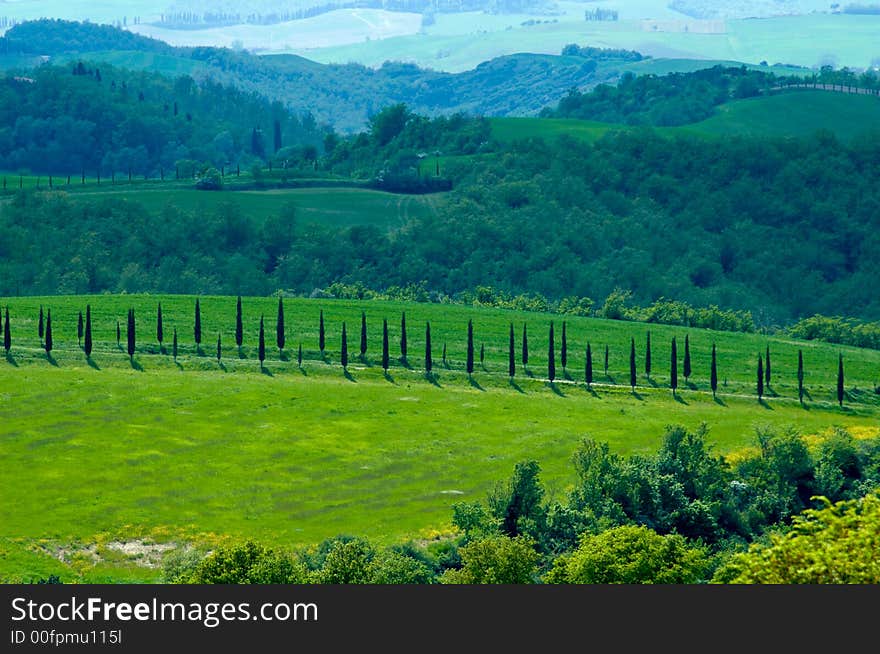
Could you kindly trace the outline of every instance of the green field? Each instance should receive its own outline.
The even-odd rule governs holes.
[[[659,133],[670,135],[686,133],[713,136],[746,135],[780,137],[800,137],[810,135],[820,130],[832,131],[839,139],[848,141],[867,131],[880,125],[880,98],[816,90],[791,90],[768,96],[735,101],[718,106],[716,115],[704,121],[679,127],[657,127]],[[634,128],[623,125],[573,119],[553,119],[525,117],[491,118],[493,136],[503,143],[526,138],[557,138],[563,134],[593,142],[609,131]]]
[[[287,345],[282,361],[274,345],[276,298],[243,299],[245,343],[240,355],[234,347],[234,298],[202,297],[203,352],[196,353],[192,330],[194,297],[109,296],[8,298],[13,346],[9,360],[0,360],[0,438],[4,468],[0,514],[0,579],[9,580],[58,573],[85,580],[152,580],[160,573],[108,547],[113,541],[210,544],[249,537],[287,547],[309,544],[340,533],[360,534],[387,544],[449,531],[452,502],[479,499],[522,458],[538,459],[551,492],[561,494],[573,480],[569,458],[580,439],[588,434],[625,453],[655,451],[667,423],[710,424],[712,442],[720,452],[733,453],[753,446],[755,425],[793,426],[810,435],[841,424],[864,436],[877,434],[880,403],[872,388],[880,377],[880,352],[779,338],[580,318],[567,318],[569,365],[564,375],[559,359],[560,317],[453,305],[285,299]],[[668,389],[670,337],[677,336],[681,357],[685,333],[691,340],[694,375],[675,400]],[[523,321],[528,323],[530,349],[528,374],[519,365],[514,386],[507,379],[507,329],[514,321],[518,351]],[[771,397],[762,405],[754,399],[754,361],[769,343],[773,365]],[[77,348],[76,314],[91,303],[96,345],[90,363]],[[122,321],[122,344],[125,348],[125,314],[130,306],[136,312],[138,345],[134,366],[115,342],[116,320]],[[175,327],[181,340],[178,364],[160,352],[154,336],[157,302],[162,301],[167,346]],[[467,319],[474,320],[476,348],[485,345],[487,357],[470,381],[464,370]],[[54,348],[50,362],[40,347],[36,324],[40,305],[52,310]],[[809,399],[804,409],[794,399],[797,348],[804,349]],[[549,321],[555,320],[558,380],[552,387],[545,380]],[[845,356],[848,399],[843,410],[833,400],[838,351]],[[428,381],[423,373],[424,322],[431,321],[436,378]],[[392,365],[387,378],[379,366],[382,318],[389,320]],[[720,393],[717,403],[707,391],[711,343],[718,346]],[[593,344],[596,384],[592,392],[581,383],[586,340]],[[639,387],[634,395],[628,387],[629,338],[638,345]],[[260,313],[266,315],[267,361],[262,373],[255,353]],[[341,322],[346,321],[352,360],[347,378],[339,364]],[[409,368],[399,361],[400,312],[407,311]],[[369,338],[366,362],[357,359],[361,310],[367,314]],[[654,372],[649,380],[642,372],[646,330],[652,333]],[[318,313],[324,311],[327,343],[323,359],[318,347]],[[601,358],[605,343],[610,349],[609,377],[603,374]],[[225,347],[221,365],[215,358],[218,331]],[[296,366],[296,349],[303,343],[304,367]],[[444,343],[448,351],[447,367],[440,360]],[[73,551],[64,564],[52,557]]]

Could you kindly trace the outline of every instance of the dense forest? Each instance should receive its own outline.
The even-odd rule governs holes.
[[[714,67],[688,73],[673,73],[662,76],[624,74],[616,86],[601,84],[586,93],[573,88],[554,108],[548,107],[540,112],[543,117],[570,118],[634,125],[676,126],[702,121],[713,115],[719,105],[735,100],[757,96],[774,88],[804,81],[803,77],[781,76],[744,67]],[[806,81],[829,84],[839,84],[873,89],[880,88],[880,78],[874,70],[858,74],[851,71],[826,68],[808,77]]]
[[[873,290],[879,252],[880,189],[873,182],[880,174],[880,135],[867,135],[854,144],[842,144],[826,132],[804,139],[665,137],[648,128],[610,133],[593,144],[568,138],[500,144],[491,140],[485,120],[463,117],[425,119],[397,105],[375,115],[369,131],[348,139],[330,139],[328,153],[317,160],[318,171],[375,180],[389,174],[404,182],[419,179],[418,156],[440,147],[450,156],[442,172],[454,185],[434,214],[414,218],[390,232],[374,226],[336,227],[302,222],[294,206],[264,224],[246,213],[233,197],[216,211],[193,216],[172,205],[152,214],[133,201],[76,198],[57,191],[19,193],[2,213],[2,294],[79,293],[114,291],[269,294],[279,289],[305,294],[338,282],[377,289],[421,283],[432,292],[454,296],[484,285],[509,294],[532,293],[554,300],[572,296],[602,301],[620,288],[631,291],[619,305],[623,316],[627,301],[645,306],[663,297],[703,306],[751,310],[757,325],[776,325],[818,313],[876,320],[880,315],[880,302]]]
[[[218,167],[247,167],[272,155],[277,148],[275,129],[280,130],[281,146],[320,146],[326,133],[309,114],[297,116],[277,102],[210,81],[198,83],[186,75],[172,80],[156,74],[129,71],[107,66],[87,66],[80,62],[67,67],[44,65],[23,75],[0,78],[0,169],[19,172],[105,176],[131,171],[137,176],[159,177],[162,169],[173,175],[178,165],[197,160]]]
[[[162,42],[108,26],[44,20],[17,25],[0,38],[0,53],[50,57],[53,61],[71,58],[100,59],[102,54],[144,52],[143,65],[147,67],[159,61],[175,61],[175,69],[189,70],[196,80],[212,80],[279,101],[296,113],[310,112],[319,123],[326,123],[343,132],[358,132],[365,127],[369,118],[388,105],[402,102],[421,114],[434,115],[467,112],[473,115],[529,115],[557,102],[571,87],[583,88],[619,77],[615,64],[641,60],[641,55],[627,51],[569,47],[563,56],[520,54],[496,58],[463,73],[451,74],[391,61],[376,69],[355,64],[323,65],[295,55],[258,56],[221,48],[173,48]],[[132,66],[135,60],[126,54],[125,65]]]

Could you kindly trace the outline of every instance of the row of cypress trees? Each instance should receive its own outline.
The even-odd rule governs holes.
[[[84,319],[82,311],[78,314],[77,333],[79,345],[90,358],[93,349],[91,307],[87,305]],[[759,400],[763,400],[765,388],[769,389],[772,377],[770,349],[768,345],[764,356],[758,355],[756,392]],[[38,323],[39,336],[48,356],[53,348],[51,309],[44,315],[41,305]],[[549,327],[547,377],[552,384],[556,378],[556,361],[555,328],[552,320]],[[132,362],[136,349],[136,329],[134,309],[128,309],[126,332],[126,350]],[[671,340],[670,363],[670,387],[674,396],[678,388],[678,351],[676,337]],[[474,373],[475,348],[473,321],[468,320],[466,370],[469,376]],[[276,326],[276,344],[281,354],[286,344],[283,301],[279,298]],[[434,364],[431,340],[431,327],[428,321],[425,327],[424,369],[428,374],[432,373]],[[514,324],[510,323],[509,335],[508,374],[511,379],[516,375],[515,339]],[[237,347],[242,348],[244,337],[241,296],[236,305],[235,339]],[[594,382],[592,346],[588,341],[585,352],[584,381],[589,387]],[[387,373],[390,364],[388,321],[383,318],[382,367]],[[194,318],[194,338],[198,349],[202,341],[201,302],[196,298]],[[685,335],[682,371],[686,383],[692,374],[689,335]],[[713,343],[710,370],[710,387],[715,398],[718,387],[717,350]],[[836,397],[841,407],[845,396],[843,357],[839,354]],[[406,317],[404,311],[401,316],[400,354],[402,362],[407,363],[408,351]],[[563,370],[567,369],[569,348],[566,323],[562,322],[560,360]],[[637,385],[636,344],[632,337],[630,352],[630,386],[634,392]],[[258,356],[261,368],[266,358],[265,321],[261,315],[258,342]],[[799,350],[797,375],[799,400],[802,404],[805,394],[803,353]],[[341,365],[347,370],[349,359],[347,327],[343,321],[340,354]],[[364,361],[367,351],[367,327],[366,314],[362,310],[360,336],[360,356]],[[165,338],[161,302],[157,308],[156,338],[163,352]],[[529,351],[527,326],[523,324],[520,362],[525,369],[528,365]],[[652,372],[651,332],[647,332],[644,371],[649,380]],[[11,347],[11,333],[7,306],[3,323],[3,344],[7,354]],[[319,347],[323,358],[326,347],[326,335],[324,318],[322,309],[319,314]],[[176,361],[178,353],[178,335],[176,327],[173,332],[172,355]],[[218,363],[222,357],[222,340],[218,332],[216,350]],[[607,377],[609,362],[609,349],[606,344],[604,352],[604,370]],[[117,345],[121,347],[121,326],[117,320],[116,333]],[[298,365],[302,365],[302,346],[300,343],[297,357]],[[482,365],[485,355],[485,347],[481,344],[479,357]],[[446,346],[444,342],[442,360],[446,366]]]

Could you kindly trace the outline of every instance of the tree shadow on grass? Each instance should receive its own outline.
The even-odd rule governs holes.
[[[409,362],[408,358],[403,356],[398,359],[398,360],[401,366],[407,370],[411,370],[412,368],[411,364]]]
[[[242,349],[242,348],[239,347],[237,352],[238,356],[238,359],[242,360],[246,359],[246,357]]]
[[[646,380],[649,385],[653,388],[657,388],[658,386],[657,382],[653,379],[651,377],[647,377]]]
[[[550,380],[547,384],[551,391],[555,394],[560,397],[566,397],[561,388],[554,382]]]
[[[130,365],[132,369],[137,371],[140,372],[144,372],[143,366],[140,363],[140,362],[133,358],[130,358]]]
[[[531,370],[527,367],[523,366],[523,371],[526,377],[531,378],[535,377]]]
[[[810,411],[811,409],[809,405],[805,402],[800,402],[801,408],[807,411]]]
[[[343,374],[346,380],[353,383],[357,383],[357,380],[356,380],[348,369],[344,369]]]
[[[271,370],[266,367],[261,365],[260,370],[261,373],[269,377],[274,377],[274,375],[271,371]]]
[[[431,384],[438,388],[442,388],[438,378],[433,372],[425,372],[425,379]]]
[[[89,366],[95,370],[100,371],[101,369],[99,365],[94,361],[91,356],[87,356],[86,361]]]
[[[765,399],[761,398],[760,400],[759,398],[759,405],[768,410],[774,410],[773,408]]]
[[[291,359],[290,355],[285,351],[281,351],[279,354],[279,360],[285,362],[289,362]]]
[[[811,395],[807,389],[804,389],[804,397],[811,401],[813,400],[812,396]]]
[[[684,385],[685,388],[696,391],[697,389],[697,385],[693,382],[686,381]]]
[[[218,362],[218,368],[224,372],[227,372],[227,368],[225,364],[222,362]]]
[[[637,390],[633,389],[632,394],[634,398],[640,401],[644,401],[644,398]]]
[[[14,367],[19,367],[19,365],[15,359],[11,352],[7,351],[5,354],[5,358],[7,362],[8,363]]]
[[[727,405],[722,398],[716,395],[713,399],[715,403],[723,407],[727,407]]]
[[[618,384],[617,383],[615,379],[612,375],[606,373],[605,377],[608,383],[614,385]]]
[[[53,357],[51,353],[47,353],[46,358],[49,364],[55,367],[59,367],[57,360]]]
[[[523,389],[519,386],[515,380],[511,377],[508,382],[510,387],[516,391],[522,394],[524,394],[525,393]]]
[[[587,385],[585,388],[588,393],[595,398],[599,398],[600,397],[597,391],[591,385]]]
[[[675,393],[673,397],[674,397],[675,401],[686,406],[690,405],[689,404],[679,393]]]
[[[174,359],[174,363],[177,368],[182,371],[183,370],[183,366],[182,365],[179,361],[175,360]]]
[[[469,374],[468,377],[469,384],[474,388],[480,391],[486,391],[473,376]]]
[[[383,370],[383,376],[385,380],[392,384],[396,384],[396,383],[393,376],[392,376],[388,370]]]

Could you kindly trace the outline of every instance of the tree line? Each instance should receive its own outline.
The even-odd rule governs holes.
[[[555,321],[550,321],[547,339],[547,380],[551,386],[558,380],[573,381],[568,372],[572,360],[573,346],[568,336],[567,321],[562,321],[557,350]],[[515,324],[511,322],[509,327],[507,376],[512,384],[518,370],[531,378],[534,374],[529,366],[530,347],[527,323],[523,322],[520,344],[516,341]],[[680,358],[676,336],[671,339],[669,370],[669,386],[675,398],[679,387],[679,370],[687,386],[693,374],[690,339],[686,333]],[[470,379],[476,372],[477,352],[481,369],[488,373],[485,363],[485,343],[481,343],[477,351],[473,321],[467,323],[465,370]],[[771,350],[768,344],[765,353],[759,353],[757,361],[756,394],[759,402],[763,402],[772,380]],[[93,351],[91,304],[86,304],[85,313],[79,311],[76,328],[78,346],[89,359]],[[40,344],[49,359],[55,346],[51,310],[40,306],[37,327]],[[279,297],[275,325],[275,344],[282,362],[287,342],[283,297]],[[134,309],[129,309],[126,318],[125,349],[133,365],[137,349],[137,326]],[[581,380],[589,390],[596,381],[592,344],[588,339],[583,350]],[[432,344],[430,320],[425,322],[423,368],[426,377],[433,378],[435,350]],[[405,310],[400,317],[398,362],[405,367],[411,368]],[[201,355],[204,336],[201,305],[197,297],[194,306],[192,335],[197,354]],[[342,321],[338,360],[346,376],[351,362],[347,322]],[[387,377],[392,360],[388,321],[382,318],[381,366]],[[359,329],[358,361],[368,365],[368,324],[366,312],[362,310]],[[234,332],[239,358],[243,358],[244,334],[241,296],[236,301]],[[635,395],[639,386],[636,340],[632,336],[629,354],[629,385]],[[161,355],[166,353],[165,324],[160,301],[155,314],[155,339]],[[261,314],[257,344],[258,359],[261,371],[267,358],[266,317]],[[328,343],[323,310],[319,310],[318,327],[318,344],[321,361],[329,362],[327,350]],[[713,398],[717,398],[719,374],[716,346],[713,342],[708,377]],[[644,378],[651,382],[654,370],[651,333],[647,331],[644,349]],[[803,350],[798,350],[797,378],[798,400],[803,406],[806,393]],[[838,359],[836,393],[838,404],[842,407],[846,398],[843,356],[840,352]],[[12,340],[8,305],[0,326],[7,358],[11,356]],[[174,326],[170,353],[176,363],[179,352],[178,331]],[[222,363],[223,352],[221,332],[217,332],[215,356],[218,364]],[[607,384],[610,356],[606,344],[601,360]],[[441,363],[445,369],[451,368],[445,341],[442,346]],[[116,347],[122,349],[122,326],[116,321]],[[297,351],[297,366],[303,365],[303,349],[300,341]],[[557,374],[557,353],[562,375]]]

